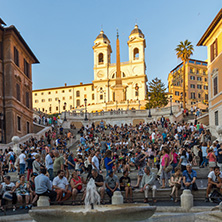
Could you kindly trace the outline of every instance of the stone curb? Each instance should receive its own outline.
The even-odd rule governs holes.
[[[28,221],[33,220],[30,216],[29,214],[20,214],[22,215],[17,214],[15,215],[5,216],[1,216],[0,218],[0,222],[7,222],[22,221]]]

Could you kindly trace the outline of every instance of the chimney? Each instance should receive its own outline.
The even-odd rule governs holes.
[[[83,85],[83,82],[80,82],[80,85]]]
[[[67,85],[67,83],[65,83],[65,88]]]

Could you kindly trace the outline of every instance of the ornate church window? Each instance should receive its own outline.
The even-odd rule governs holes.
[[[104,63],[104,58],[103,53],[100,53],[98,56],[99,65]]]

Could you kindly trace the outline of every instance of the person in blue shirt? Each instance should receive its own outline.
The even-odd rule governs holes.
[[[196,171],[192,169],[192,165],[191,164],[187,164],[186,166],[186,170],[183,171],[183,179],[184,189],[190,189],[192,191],[194,188],[194,184],[196,180],[197,176]]]
[[[107,177],[108,175],[108,174],[112,169],[114,165],[115,159],[112,160],[111,157],[112,152],[109,150],[107,150],[104,157],[104,162],[107,173]]]
[[[68,158],[68,170],[72,170],[75,169],[75,162],[73,158],[73,153],[71,152]]]
[[[201,168],[203,168],[204,166],[205,163],[205,168],[206,167],[208,163],[208,159],[206,158],[208,153],[207,152],[207,144],[205,141],[201,147],[202,152],[202,156],[203,160],[200,167]]]

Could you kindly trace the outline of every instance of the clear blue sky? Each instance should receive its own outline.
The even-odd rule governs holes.
[[[0,16],[8,26],[13,24],[20,32],[40,62],[40,64],[33,65],[33,89],[37,89],[61,86],[65,83],[69,85],[79,84],[80,82],[87,83],[93,81],[93,42],[99,33],[102,25],[105,33],[110,40],[113,51],[111,58],[111,62],[115,62],[115,51],[116,29],[118,26],[120,37],[120,45],[121,61],[128,61],[128,50],[127,43],[128,37],[137,20],[139,27],[145,35],[147,48],[146,53],[147,75],[149,80],[159,76],[167,84],[167,74],[180,62],[176,57],[174,50],[181,40],[187,39],[193,43],[195,51],[192,58],[203,60],[207,58],[206,47],[196,47],[197,43],[211,22],[222,7],[222,0],[160,0],[156,1],[152,0],[111,0],[107,1],[103,0],[32,0],[0,0],[0,5],[1,11]]]

